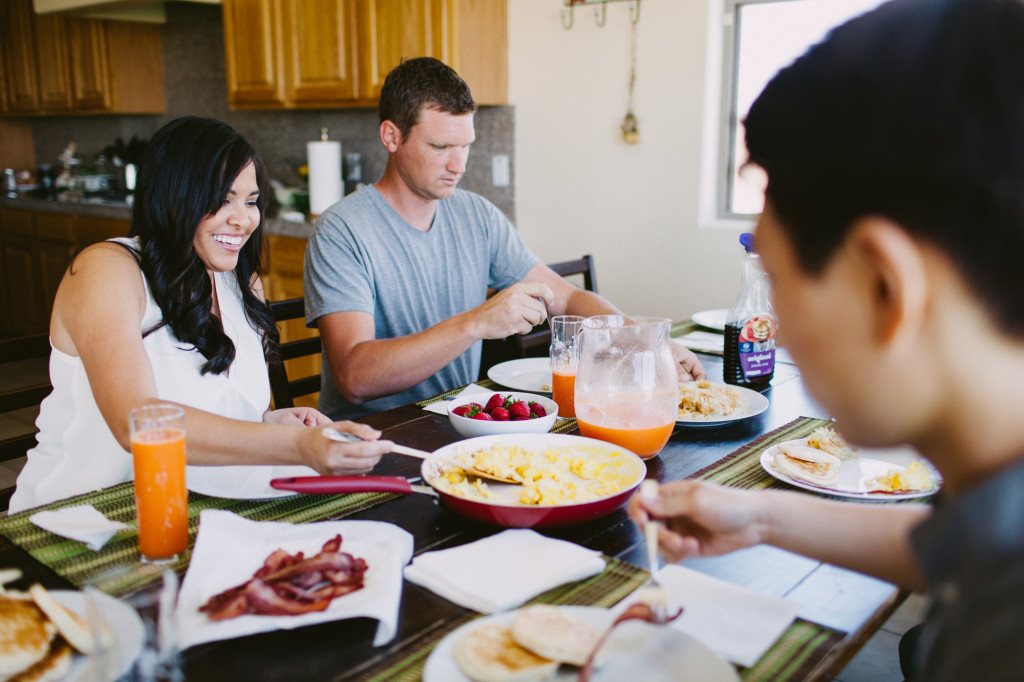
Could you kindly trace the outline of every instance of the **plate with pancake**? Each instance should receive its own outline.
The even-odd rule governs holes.
[[[678,410],[676,424],[694,428],[703,428],[724,426],[763,413],[769,406],[769,399],[757,391],[742,387],[704,380],[679,383],[680,405]]]
[[[606,643],[601,663],[590,678],[595,682],[610,682],[633,679],[648,682],[690,680],[704,682],[737,682],[739,678],[734,668],[704,644],[669,625],[657,626],[637,621],[627,621],[616,626]],[[487,676],[488,658],[498,658],[506,661],[519,659],[505,650],[499,639],[492,639],[483,646],[475,646],[476,660],[468,659],[466,654],[468,638],[501,631],[512,632],[520,626],[515,622],[520,609],[477,619],[448,634],[430,653],[423,670],[423,682],[471,682],[475,679],[497,679],[510,672],[504,668],[493,678]],[[580,621],[597,633],[602,635],[614,620],[616,612],[608,609],[582,606],[553,606],[570,618]],[[517,670],[515,679],[549,679],[564,682],[577,679],[580,669],[573,665],[563,664],[556,668],[554,676],[541,663],[535,677],[522,670]],[[522,656],[524,666],[536,665],[528,649],[516,648],[516,652]],[[482,673],[470,678],[463,670],[463,666],[474,667]],[[534,635],[539,640],[552,639],[549,633]],[[567,629],[560,626],[559,633]]]
[[[942,480],[940,474],[914,449],[908,446],[885,448],[858,448],[853,456],[843,459],[808,446],[806,438],[785,441],[766,449],[760,454],[760,465],[771,476],[790,485],[810,491],[842,498],[876,501],[895,501],[928,497],[934,494],[941,488]]]
[[[88,621],[90,597],[84,593],[70,590],[46,590],[36,583],[28,592],[9,592],[0,597],[0,627],[5,633],[0,648],[0,672],[4,679],[13,674],[18,679],[51,679],[63,682],[84,682],[119,679],[129,671],[142,649],[145,632],[143,624],[133,607],[98,591],[91,592],[99,626]],[[105,647],[103,655],[98,654],[97,645]]]

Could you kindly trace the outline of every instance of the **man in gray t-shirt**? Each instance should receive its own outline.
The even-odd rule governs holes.
[[[347,197],[322,214],[307,247],[304,274],[307,325],[318,327],[325,353],[319,409],[333,419],[349,419],[419,400],[473,381],[478,375],[482,340],[527,332],[551,315],[574,314],[587,316],[620,312],[598,294],[575,288],[531,254],[503,214],[483,197],[456,189],[475,136],[473,122],[474,103],[467,84],[451,69],[436,59],[423,57],[404,61],[385,80],[380,99],[380,138],[390,156],[383,176],[376,184]],[[680,346],[676,348],[684,378],[705,376],[694,355]]]

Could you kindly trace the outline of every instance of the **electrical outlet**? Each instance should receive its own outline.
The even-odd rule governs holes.
[[[496,155],[492,157],[492,182],[494,187],[508,187],[510,183],[509,155]]]

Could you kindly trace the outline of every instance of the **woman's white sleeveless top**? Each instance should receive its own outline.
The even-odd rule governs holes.
[[[132,457],[117,442],[98,409],[82,361],[52,348],[48,370],[54,391],[42,401],[36,425],[39,430],[37,446],[28,452],[27,461],[17,480],[17,488],[10,502],[10,513],[133,479]],[[177,340],[168,325],[144,337],[143,342],[153,370],[160,399],[176,402],[235,419],[259,422],[270,403],[269,379],[260,337],[246,317],[239,288],[232,272],[214,274],[223,328],[235,346],[235,358],[228,371],[221,374],[200,374],[206,358],[192,347]],[[188,467],[188,479],[207,477],[230,479],[241,467]],[[163,318],[143,275],[148,298],[141,331],[150,329]],[[137,247],[137,240],[121,238],[114,241]]]

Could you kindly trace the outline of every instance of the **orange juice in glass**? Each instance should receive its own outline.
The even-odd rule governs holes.
[[[581,404],[577,417],[577,421],[581,435],[617,444],[646,459],[655,455],[665,446],[675,426],[675,412],[657,408],[626,402],[617,406],[597,406],[586,403]],[[628,402],[630,396],[621,396]]]
[[[167,563],[175,561],[188,546],[188,512],[185,479],[186,463],[184,409],[173,405],[148,405],[132,409],[130,413],[131,445],[134,467],[134,481],[140,554],[145,563]]]
[[[575,417],[575,383],[578,360],[577,338],[585,318],[581,316],[563,315],[552,317],[550,321],[551,341],[549,353],[552,369],[552,399],[559,405],[558,416],[563,417]]]

